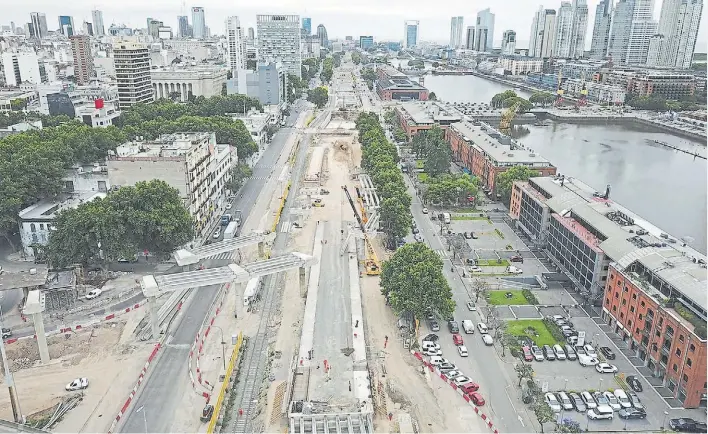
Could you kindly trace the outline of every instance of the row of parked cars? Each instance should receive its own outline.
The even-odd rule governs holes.
[[[632,391],[627,392],[622,389],[616,389],[615,391],[595,392],[584,391],[578,394],[574,392],[567,393],[563,391],[554,393],[549,392],[545,394],[545,401],[554,412],[569,411],[575,411],[588,414],[587,415],[591,420],[606,419],[612,420],[616,410],[620,418],[625,419],[645,419],[647,414],[638,396]]]

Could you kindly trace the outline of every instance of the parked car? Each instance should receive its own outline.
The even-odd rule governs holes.
[[[221,231],[222,230],[218,229],[214,232],[213,237],[214,239],[218,239],[221,235]]]
[[[646,411],[644,409],[630,408],[623,408],[618,413],[620,418],[625,419],[645,419],[647,415]]]
[[[576,336],[569,336],[567,337],[566,338],[566,342],[570,345],[574,346],[576,345],[578,341],[578,337]]]
[[[564,360],[566,359],[566,355],[563,349],[560,345],[557,344],[553,346],[553,351],[555,356],[557,360]]]
[[[480,333],[484,334],[488,333],[488,329],[487,325],[481,322],[477,324],[477,326],[480,332]]]
[[[599,392],[594,392],[593,397],[597,403],[597,407],[596,408],[601,410],[602,411],[613,411],[613,410],[608,399],[603,393]]]
[[[474,302],[470,301],[469,300],[466,304],[467,307],[469,311],[476,311],[476,306]]]
[[[602,412],[597,409],[590,409],[587,413],[587,417],[592,420],[597,420],[604,419],[611,420],[613,419],[613,415],[614,413],[612,411],[608,412]]]
[[[615,353],[608,347],[606,346],[602,346],[604,347],[600,347],[600,352],[603,354],[606,359],[610,360],[614,360],[616,357]]]
[[[562,408],[561,407],[560,403],[556,397],[553,393],[549,392],[545,394],[545,401],[554,412],[560,412]]]
[[[429,323],[430,330],[436,332],[440,330],[439,323],[435,320],[430,320]]]
[[[448,329],[450,333],[459,333],[459,327],[457,322],[453,320],[449,321],[448,322]]]
[[[569,326],[567,325],[563,325],[559,327],[564,337],[566,337],[566,338],[577,334],[577,332]]]
[[[472,380],[471,378],[467,376],[462,375],[457,377],[452,380],[455,385],[460,386],[464,384],[472,382]]]
[[[636,392],[642,392],[643,388],[641,382],[634,376],[627,376],[626,378],[626,382],[629,386],[630,388]]]
[[[455,364],[451,363],[444,363],[439,365],[438,364],[438,369],[442,372],[452,370],[456,370],[457,368]]]
[[[543,351],[537,346],[532,344],[531,349],[532,353],[535,361],[542,361],[545,359],[543,353]]]
[[[511,266],[511,265],[507,267],[505,271],[509,274],[523,274],[523,270],[514,266]]]
[[[592,357],[597,358],[597,355],[595,350],[592,345],[588,344],[587,344],[583,347],[587,355]]]
[[[510,258],[510,262],[516,262],[523,263],[523,257],[519,255],[515,255]]]
[[[460,371],[454,370],[450,371],[447,371],[442,374],[449,380],[451,380],[458,377],[463,375],[464,374]]]
[[[428,214],[428,210],[425,206],[422,210],[423,215],[424,214]]]
[[[633,407],[626,393],[623,389],[617,389],[613,392],[619,403],[623,408],[629,408]]]
[[[584,402],[581,398],[580,395],[574,392],[572,392],[568,394],[571,401],[575,410],[579,412],[584,413],[587,411],[587,407]]]
[[[707,432],[707,428],[706,423],[699,422],[693,419],[689,418],[680,418],[678,419],[670,419],[669,424],[672,430],[679,432],[703,432],[703,433]]]
[[[13,334],[11,329],[9,328],[2,328],[2,339],[6,339],[11,337],[12,335]]]
[[[73,391],[86,389],[89,385],[89,381],[87,378],[83,377],[82,378],[78,378],[74,380],[70,383],[66,385],[65,389],[68,391]]]
[[[580,395],[581,398],[585,404],[589,409],[597,408],[597,404],[591,393],[587,391],[583,391]]]
[[[476,392],[469,393],[468,395],[473,403],[477,406],[484,406],[486,402],[482,396],[479,392],[475,391]]]
[[[427,349],[431,349],[440,350],[441,348],[439,344],[435,342],[429,341],[423,341],[421,346],[423,350]]]
[[[603,396],[607,399],[608,403],[608,404],[613,410],[617,411],[621,409],[622,407],[615,395],[613,393],[609,391],[605,391],[604,393],[603,391]]]
[[[479,390],[479,386],[478,384],[473,382],[468,382],[470,383],[466,383],[459,387],[461,388],[464,393],[469,394],[470,394]]]
[[[459,334],[453,334],[452,336],[453,344],[457,346],[463,345],[464,344],[462,336]]]
[[[421,235],[419,234],[415,234],[414,236],[414,240],[417,242],[422,243],[424,241]]]
[[[448,360],[442,357],[438,356],[431,356],[429,360],[429,362],[430,364],[435,366],[440,365],[444,363],[449,363]]]
[[[97,288],[94,288],[87,293],[85,298],[88,300],[94,299],[98,297],[102,294],[102,290]]]
[[[528,362],[533,361],[533,355],[529,347],[528,346],[524,346],[522,347],[523,359]]]
[[[466,334],[474,334],[475,332],[475,328],[474,324],[472,320],[463,320],[462,323],[462,328]]]
[[[413,227],[412,229],[412,233],[414,234],[418,234],[419,233],[419,229],[417,227]]]
[[[213,415],[214,411],[214,407],[212,404],[208,404],[203,408],[202,413],[200,416],[200,421],[204,423],[209,422],[211,419]]]
[[[543,351],[545,358],[545,359],[550,361],[555,360],[555,355],[553,352],[552,348],[548,345],[544,345],[543,347]]]
[[[565,345],[565,350],[566,356],[568,360],[577,360],[577,355],[575,351],[571,345]]]
[[[433,333],[427,335],[422,339],[423,343],[428,342],[434,343],[438,341],[439,340],[439,336]]]
[[[600,362],[597,358],[589,356],[585,354],[582,354],[578,353],[578,361],[581,366],[594,366],[596,365]]]
[[[618,368],[614,365],[613,365],[606,363],[598,363],[595,367],[597,372],[602,373],[614,373],[618,372]]]
[[[469,354],[467,349],[466,346],[462,345],[461,345],[457,347],[459,353],[461,357],[468,357]]]
[[[493,344],[493,338],[488,334],[484,334],[480,335],[482,336],[483,343],[488,346],[494,345]]]
[[[565,392],[561,391],[556,394],[557,398],[561,405],[564,411],[565,410],[572,410],[573,406],[572,402],[569,397]]]
[[[643,409],[644,407],[636,393],[632,391],[628,391],[628,396],[633,407]]]
[[[427,347],[422,350],[422,354],[429,356],[442,356],[443,354],[442,350],[438,349],[434,347]]]

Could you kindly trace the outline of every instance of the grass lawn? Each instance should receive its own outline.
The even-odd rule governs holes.
[[[542,320],[513,320],[511,321],[507,321],[507,333],[517,336],[526,336],[532,339],[538,346],[546,345],[554,345],[558,343],[553,337],[548,329]],[[531,330],[528,328],[532,328],[536,331]]]
[[[451,217],[451,220],[478,220],[489,221],[487,217],[472,216],[464,215],[456,215]]]
[[[468,207],[466,208],[458,208],[454,209],[454,212],[457,213],[478,213],[481,212],[477,209],[473,207],[472,208]]]
[[[425,173],[418,173],[417,176],[420,182],[426,183],[429,178],[429,175]]]
[[[493,290],[495,291],[488,291],[489,297],[488,303],[492,305],[526,305],[530,304],[526,298],[523,294],[521,290]],[[512,298],[506,298],[506,293],[512,293]]]
[[[424,168],[424,164],[425,160],[416,160],[416,168],[418,169],[422,169]]]
[[[502,267],[502,266],[506,267],[510,265],[509,261],[505,259],[502,259],[500,263],[498,260],[496,260],[492,259],[488,260],[481,259],[477,261],[477,265],[481,267],[486,267],[484,266],[492,267],[490,266],[498,267]]]

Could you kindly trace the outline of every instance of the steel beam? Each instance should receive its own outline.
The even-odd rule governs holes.
[[[253,234],[239,237],[233,239],[225,240],[215,243],[198,247],[193,249],[181,249],[176,251],[173,255],[176,261],[179,266],[184,266],[196,264],[202,260],[226,252],[237,250],[251,245],[258,244],[261,246],[266,242],[272,242],[275,238],[275,233],[254,232]]]

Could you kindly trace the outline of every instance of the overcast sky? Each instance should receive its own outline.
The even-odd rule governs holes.
[[[312,17],[313,32],[320,22],[326,26],[330,39],[347,36],[372,35],[378,40],[403,40],[403,20],[420,20],[420,39],[447,43],[449,39],[451,16],[465,16],[465,26],[473,25],[478,11],[489,7],[496,16],[495,29],[495,46],[499,46],[503,31],[509,29],[517,31],[517,47],[525,48],[528,42],[532,17],[540,4],[532,0],[481,0],[473,2],[447,1],[442,2],[417,0],[314,0],[307,1],[287,0],[270,0],[259,2],[248,0],[202,0],[198,3],[186,3],[181,0],[73,0],[65,2],[53,0],[28,0],[22,1],[0,0],[3,24],[13,21],[19,26],[29,21],[30,12],[45,12],[50,30],[58,28],[58,15],[71,15],[78,27],[84,20],[91,21],[91,9],[103,10],[105,27],[113,23],[142,28],[146,27],[146,17],[152,17],[161,20],[176,29],[178,15],[188,15],[191,24],[190,6],[201,6],[205,8],[206,21],[212,33],[222,34],[225,16],[235,15],[240,17],[242,25],[255,27],[255,14],[297,14],[303,17]],[[708,39],[705,13],[702,18],[696,51],[705,52]],[[586,40],[589,48],[595,9],[600,0],[587,0],[590,12],[588,33]],[[559,0],[542,4],[547,8],[557,9],[560,4]],[[656,0],[654,16],[658,19],[662,0]]]

